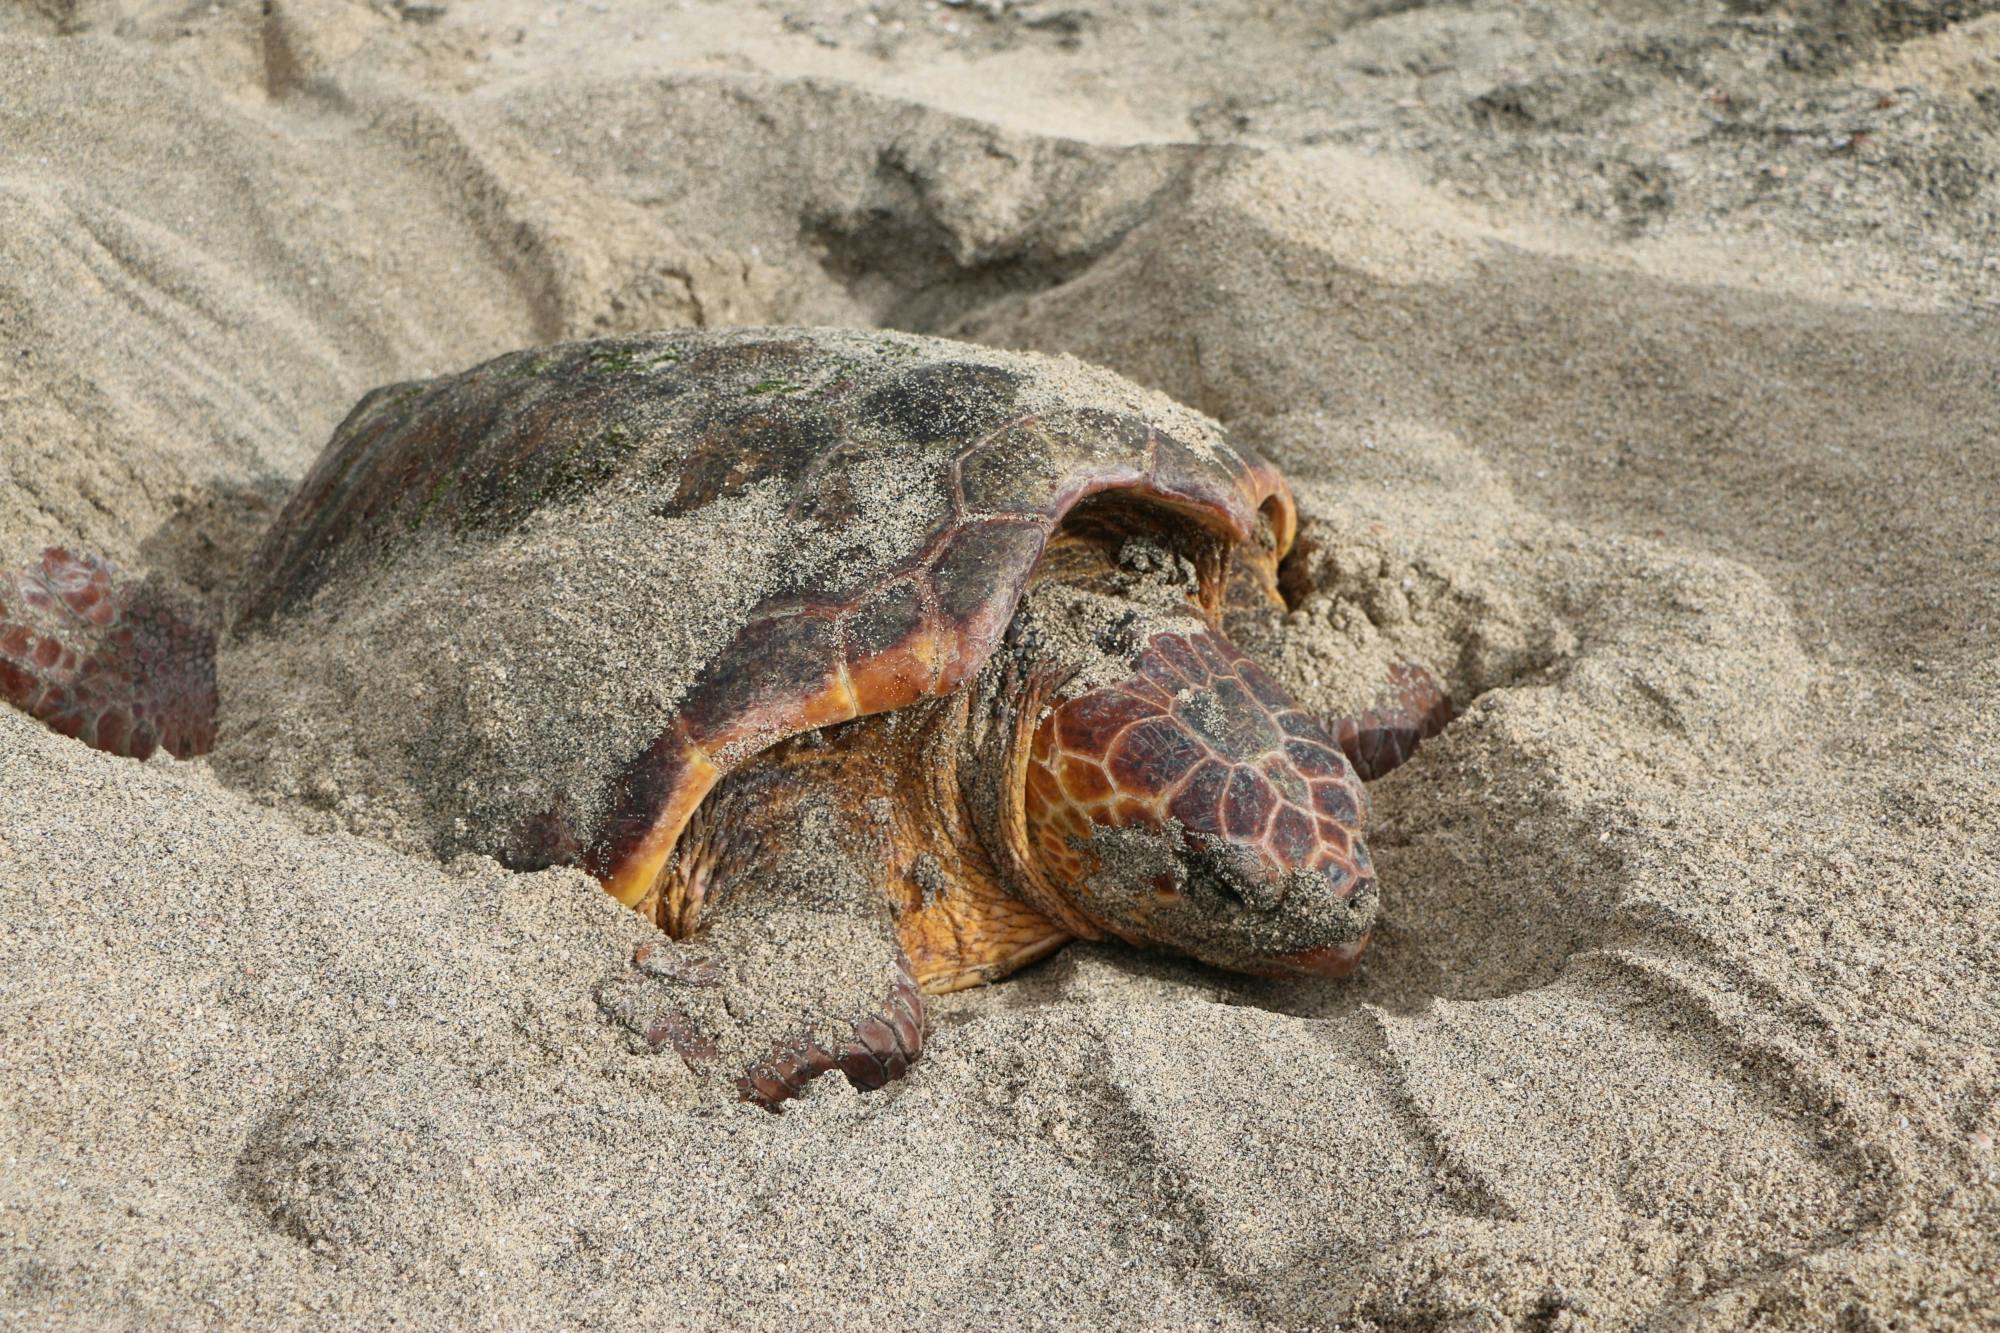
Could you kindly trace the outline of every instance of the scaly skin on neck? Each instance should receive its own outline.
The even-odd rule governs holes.
[[[807,799],[837,799],[846,818],[878,825],[883,859],[862,869],[878,883],[894,915],[897,935],[920,988],[927,993],[947,992],[994,980],[1046,955],[1073,937],[1017,895],[982,844],[958,769],[965,758],[969,694],[964,693],[806,734],[775,747],[720,784],[691,821],[663,883],[663,924],[676,938],[691,935],[708,913],[726,909],[736,893],[754,893],[791,848],[799,809]]]

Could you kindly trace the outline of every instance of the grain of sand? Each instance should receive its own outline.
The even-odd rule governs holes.
[[[1454,1327],[1966,1327],[1994,1319],[2000,1266],[2000,653],[2000,17],[1981,4],[1427,5],[988,3],[627,3],[35,0],[0,14],[0,557],[66,542],[220,596],[337,421],[365,390],[551,339],[697,322],[888,326],[1084,356],[1213,415],[1288,468],[1309,516],[1295,613],[1255,629],[1256,648],[1310,702],[1349,707],[1397,653],[1434,663],[1465,706],[1449,735],[1372,791],[1384,927],[1358,978],[1340,986],[1256,982],[1111,948],[1075,947],[1006,984],[940,1001],[920,1073],[873,1097],[828,1084],[780,1117],[696,1097],[676,1063],[632,1054],[590,999],[648,932],[582,877],[400,851],[224,784],[207,764],[118,762],[0,716],[0,1311],[23,1327],[890,1323]]]

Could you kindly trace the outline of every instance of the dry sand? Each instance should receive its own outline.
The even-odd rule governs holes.
[[[553,338],[694,322],[884,325],[1085,356],[1215,415],[1289,469],[1309,516],[1306,602],[1255,645],[1304,697],[1341,708],[1398,652],[1445,670],[1465,709],[1446,737],[1373,791],[1385,927],[1352,983],[1262,983],[1112,948],[1076,947],[1002,985],[941,1000],[920,1071],[882,1095],[826,1084],[781,1117],[696,1097],[676,1062],[633,1055],[590,998],[648,931],[576,873],[513,876],[470,856],[443,867],[224,786],[206,764],[113,761],[0,714],[0,1314],[23,1327],[885,1323],[1455,1327],[1966,1327],[1995,1321],[2000,1279],[2000,16],[1975,3],[1474,4],[656,3],[31,0],[0,11],[0,557],[60,540],[219,594],[346,408],[366,390]]]

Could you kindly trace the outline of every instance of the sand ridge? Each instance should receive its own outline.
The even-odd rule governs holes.
[[[0,1309],[29,1326],[916,1322],[1328,1327],[1968,1327],[1994,1319],[2000,1231],[2000,867],[2000,522],[1994,21],[1954,6],[1188,5],[1161,16],[1088,3],[648,4],[48,1],[0,20],[0,558],[59,540],[171,578],[221,613],[266,523],[361,394],[545,341],[689,324],[802,323],[905,329],[1082,358],[1216,418],[1287,470],[1305,516],[1285,614],[1245,641],[1309,705],[1353,708],[1399,654],[1444,673],[1463,716],[1413,763],[1370,789],[1382,926],[1358,976],[1336,986],[1254,981],[1108,946],[1074,946],[1001,985],[938,999],[918,1076],[872,1097],[827,1083],[779,1117],[706,1099],[677,1061],[635,1054],[593,1001],[649,934],[577,872],[510,875],[479,856],[447,862],[300,781],[265,805],[210,764],[115,762],[0,713]]]

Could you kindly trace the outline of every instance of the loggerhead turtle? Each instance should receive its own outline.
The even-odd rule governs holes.
[[[1389,770],[1449,719],[1449,700],[1421,667],[1400,666],[1376,709],[1347,720],[1313,718],[1223,632],[1228,618],[1284,609],[1276,575],[1298,528],[1290,490],[1270,464],[1205,418],[1086,364],[903,335],[754,328],[677,332],[530,349],[449,377],[376,389],[357,404],[270,530],[220,642],[171,598],[95,559],[53,548],[0,586],[0,694],[57,730],[119,755],[202,754],[215,742],[220,661],[223,739],[259,729],[229,685],[287,661],[338,679],[309,729],[336,735],[362,712],[392,713],[401,745],[360,747],[370,761],[417,772],[410,812],[439,852],[484,851],[519,869],[576,863],[670,935],[600,997],[608,1013],[700,1069],[723,1057],[741,1097],[773,1107],[831,1068],[865,1089],[902,1077],[923,1047],[924,995],[997,979],[1079,937],[1166,948],[1244,973],[1344,975],[1365,948],[1376,910],[1360,780]],[[750,979],[786,994],[775,1027],[732,1041],[751,1006],[719,997]],[[474,678],[505,654],[509,725],[471,723]],[[690,542],[718,522],[726,567],[689,586]],[[430,599],[423,632],[383,631],[382,616]]]

